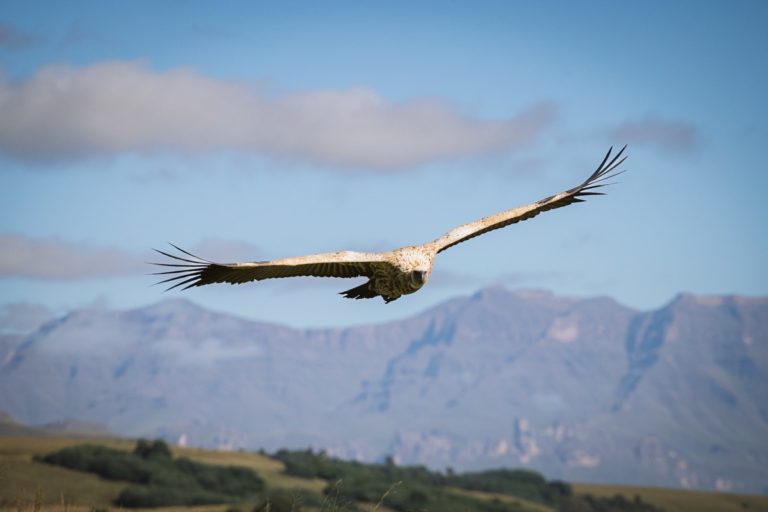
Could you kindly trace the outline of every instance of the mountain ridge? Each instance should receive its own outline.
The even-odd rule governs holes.
[[[297,329],[208,310],[182,298],[131,310],[83,309],[50,321],[25,337],[0,343],[0,406],[29,425],[72,419],[104,423],[116,433],[133,436],[161,436],[174,442],[183,437],[198,445],[232,448],[316,447],[343,457],[380,460],[389,455],[399,462],[468,469],[523,465],[542,471],[552,478],[767,492],[768,386],[768,298],[680,294],[656,311],[636,311],[608,297],[567,298],[544,291],[512,291],[496,286],[445,302],[405,320],[345,328]]]

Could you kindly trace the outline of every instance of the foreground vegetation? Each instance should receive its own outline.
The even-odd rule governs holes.
[[[630,500],[620,496],[603,497],[574,495],[569,484],[558,481],[548,481],[536,471],[502,469],[460,474],[435,472],[421,466],[396,466],[391,459],[382,464],[367,464],[330,458],[320,452],[280,450],[273,456],[285,464],[285,473],[292,475],[344,483],[343,487],[331,483],[324,491],[327,495],[338,494],[344,502],[375,502],[385,496],[386,505],[399,512],[430,510],[445,512],[473,511],[484,512],[528,510],[561,510],[569,512],[600,512],[607,511],[658,512],[662,510],[636,497]]]
[[[139,440],[132,453],[99,445],[87,444],[68,447],[34,459],[40,462],[95,474],[107,480],[122,481],[132,483],[122,491],[114,501],[115,505],[129,508],[173,506],[188,506],[239,502],[254,498],[264,489],[264,482],[253,470],[239,466],[216,466],[193,461],[187,458],[173,458],[170,448],[162,441]]]
[[[572,486],[577,495],[589,495],[603,497],[608,497],[620,494],[627,496],[639,495],[644,500],[662,508],[667,512],[768,512],[768,496],[739,494],[726,492],[698,491],[679,489],[591,484],[576,484]]]
[[[222,512],[393,511],[493,511],[577,512],[630,510],[644,512],[664,510],[674,512],[690,510],[707,511],[768,510],[768,497],[653,489],[577,485],[548,481],[537,473],[525,470],[499,470],[461,474],[434,472],[422,467],[399,467],[390,460],[382,464],[364,464],[339,460],[311,451],[281,451],[271,456],[245,452],[225,452],[172,447],[154,442],[135,443],[123,440],[93,440],[83,446],[83,440],[47,438],[0,438],[0,508],[22,512],[88,512],[135,505],[121,500],[131,497],[129,489],[142,500],[151,495],[163,498],[162,504],[178,503],[177,508],[164,508],[165,512],[200,511]],[[202,497],[208,505],[191,509],[192,496]],[[161,503],[144,501],[142,506],[153,506]],[[110,462],[95,463],[105,455]],[[174,496],[181,496],[180,501],[170,500]]]
[[[286,474],[307,478],[319,478],[331,482],[323,492],[327,494],[336,493],[347,501],[375,502],[385,495],[387,504],[395,510],[400,511],[425,508],[449,512],[453,510],[471,510],[485,511],[527,509],[523,502],[528,501],[552,507],[559,505],[562,500],[571,495],[570,486],[561,482],[548,482],[538,473],[526,470],[498,470],[479,473],[455,474],[445,474],[429,470],[421,466],[396,466],[391,459],[383,464],[366,464],[327,457],[322,452],[280,450],[273,457],[284,463]],[[503,503],[498,500],[480,500],[467,493],[456,493],[454,489],[477,490],[522,498],[518,503]],[[344,486],[339,486],[334,482],[342,482]]]

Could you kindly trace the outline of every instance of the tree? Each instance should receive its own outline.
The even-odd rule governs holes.
[[[172,459],[172,454],[170,448],[165,442],[159,439],[152,441],[144,439],[139,439],[134,449],[133,453],[144,459],[159,458]]]

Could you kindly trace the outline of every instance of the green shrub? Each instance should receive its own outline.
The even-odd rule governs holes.
[[[535,471],[520,469],[498,469],[493,470],[455,475],[447,478],[447,484],[465,489],[506,494],[549,505],[557,505],[563,497],[572,495],[571,485],[560,481],[547,482],[543,476]]]
[[[200,489],[180,488],[149,485],[151,486],[131,486],[122,491],[115,501],[115,505],[128,508],[148,508],[174,506],[186,506],[207,505],[234,502],[235,498],[227,497]]]
[[[151,466],[140,459],[128,453],[96,445],[85,444],[66,448],[36,459],[42,462],[97,474],[103,478],[111,480],[122,480],[144,484],[149,483],[152,473]]]
[[[403,487],[387,499],[387,503],[397,510],[428,508],[432,510],[446,510],[455,503],[464,503],[453,493],[447,496],[442,488],[449,487],[497,493],[518,497],[555,507],[563,498],[572,495],[571,487],[566,483],[557,481],[549,482],[540,474],[534,471],[519,469],[502,469],[471,473],[457,474],[453,471],[443,474],[421,466],[396,466],[391,456],[382,464],[365,464],[337,459],[309,450],[290,451],[281,449],[272,457],[284,462],[286,474],[307,478],[320,478],[332,481],[343,481],[342,489],[344,496],[354,500],[376,503],[384,495],[394,482],[404,482]],[[475,505],[465,505],[469,509],[481,510]],[[336,486],[329,486],[325,491],[327,495]],[[412,495],[405,494],[407,488]]]
[[[116,500],[116,504],[125,507],[185,506],[235,502],[254,497],[264,489],[264,481],[249,468],[230,466],[219,466],[200,463],[185,458],[173,459],[169,448],[164,442],[139,440],[132,453],[94,445],[73,446],[41,457],[40,461],[73,469],[94,473],[106,479],[130,482],[136,484],[124,490]]]
[[[643,501],[637,494],[631,501],[622,495],[616,495],[612,497],[596,497],[588,494],[583,496],[571,496],[563,500],[558,511],[561,512],[663,512],[665,510]]]
[[[318,493],[304,489],[275,489],[268,492],[257,504],[253,509],[253,512],[300,512],[307,507],[315,509],[328,510],[327,501]],[[329,510],[339,510],[338,506]],[[353,509],[343,509],[350,511]]]
[[[144,459],[158,458],[171,459],[172,455],[171,451],[167,444],[163,441],[158,439],[153,441],[143,439],[139,439],[134,449],[133,453]]]

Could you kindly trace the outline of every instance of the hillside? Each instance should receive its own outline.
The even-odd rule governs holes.
[[[0,360],[0,407],[27,423],[36,425],[71,419],[100,423],[121,435],[155,437],[202,446],[276,450],[311,446],[348,459],[381,460],[390,455],[399,463],[461,470],[526,466],[553,478],[574,481],[766,492],[768,453],[768,298],[679,296],[657,311],[637,312],[607,298],[569,299],[542,292],[514,292],[492,287],[469,297],[454,299],[401,322],[343,329],[297,330],[209,311],[183,300],[170,300],[137,310],[80,310],[48,322],[28,335],[3,338]]]
[[[114,500],[129,483],[102,479],[93,474],[71,470],[33,460],[34,456],[46,454],[84,443],[83,439],[44,437],[40,438],[0,437],[0,509],[9,508],[16,510],[65,510],[81,512],[112,507]],[[768,497],[720,493],[710,493],[665,489],[586,485],[574,486],[575,497],[583,501],[589,494],[608,503],[618,495],[624,503],[631,504],[638,498],[648,506],[670,512],[711,512],[768,511]],[[173,455],[208,464],[241,466],[254,471],[268,484],[264,496],[296,498],[323,495],[323,489],[336,486],[335,482],[318,478],[303,478],[286,474],[286,466],[283,462],[261,454],[246,452],[229,452],[173,447]],[[443,489],[460,499],[466,497],[491,505],[498,504],[508,510],[535,512],[554,512],[555,508],[509,494],[466,490],[448,486]],[[125,451],[131,451],[135,442],[123,439],[86,439],[90,443]],[[315,507],[302,507],[302,510],[321,510],[325,512],[353,509],[350,503],[342,507],[327,500]],[[204,510],[252,510],[253,503],[245,502],[234,505],[208,506]],[[392,490],[401,499],[406,495],[401,483]],[[377,503],[360,503],[361,510],[375,510]],[[351,479],[345,479],[344,491],[349,492],[355,488]],[[370,467],[358,464],[351,466],[368,473]],[[380,511],[392,510],[385,499]],[[199,508],[175,508],[172,510],[202,510]],[[388,482],[381,482],[384,487],[392,485]],[[342,467],[351,464],[341,462]],[[428,506],[427,510],[438,510]]]

